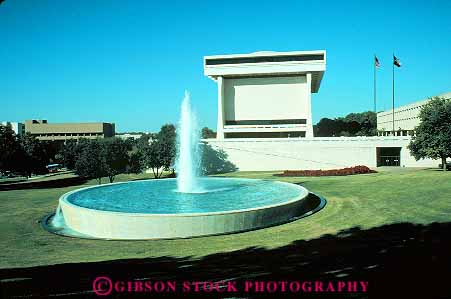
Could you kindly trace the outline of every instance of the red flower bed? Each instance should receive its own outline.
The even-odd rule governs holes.
[[[342,176],[360,174],[376,173],[376,171],[372,170],[366,166],[360,165],[352,167],[340,169],[322,170],[287,170],[280,174],[276,174],[276,176]]]

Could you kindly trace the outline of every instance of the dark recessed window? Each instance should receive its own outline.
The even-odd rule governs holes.
[[[280,62],[301,61],[309,61],[324,60],[324,54],[308,54],[306,55],[297,55],[275,56],[271,56],[249,57],[225,58],[221,58],[215,59],[214,58],[206,60],[206,65],[212,65],[231,64],[254,63]]]
[[[247,132],[227,133],[225,134],[225,138],[294,138],[305,137],[306,132],[302,131],[292,131],[290,132]]]
[[[306,124],[306,119],[282,119],[280,120],[230,120],[226,120],[225,124],[228,125],[274,125],[295,124]]]

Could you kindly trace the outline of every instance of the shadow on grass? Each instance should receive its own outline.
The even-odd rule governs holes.
[[[190,298],[284,298],[293,297],[302,298],[451,298],[449,279],[451,272],[451,222],[420,225],[408,223],[392,224],[365,230],[357,227],[340,232],[336,235],[325,235],[317,239],[296,241],[289,245],[273,249],[251,247],[233,252],[213,254],[200,259],[164,257],[160,258],[130,259],[91,263],[54,265],[38,267],[0,270],[3,298],[15,296],[37,296],[47,297],[51,295],[64,294],[60,297],[97,297],[91,292],[93,280],[99,276],[109,276],[113,281],[142,279],[154,281],[176,280],[179,286],[183,281],[218,281],[226,279],[235,279],[239,290],[244,280],[277,281],[315,281],[332,282],[336,284],[340,281],[369,281],[368,293],[314,293],[310,292],[292,293],[209,293],[202,292],[196,293],[167,293],[158,297],[171,298],[177,297]],[[158,294],[154,292],[143,294],[147,298],[157,298]],[[123,297],[130,297],[130,293],[114,293]]]
[[[286,182],[295,184],[303,186],[302,185],[312,180],[307,179],[310,177],[285,177],[284,178],[291,179],[296,179],[296,181],[287,181]],[[225,174],[221,175],[222,174],[217,174],[213,176],[210,177],[217,178],[230,178],[235,179],[233,178],[240,179],[255,179],[250,176],[246,175],[240,176],[233,176]],[[283,176],[277,175],[282,173],[281,172],[279,173],[272,174],[265,178],[256,178],[258,179],[272,181],[279,181],[281,180],[277,177],[282,177],[283,179]],[[282,180],[282,181],[286,181],[285,180]]]
[[[67,187],[81,185],[89,181],[85,178],[79,177],[71,177],[65,178],[50,180],[40,181],[27,181],[18,183],[6,184],[0,185],[0,191],[12,190],[33,189],[37,189],[58,188]]]
[[[135,181],[152,180],[158,180],[163,179],[174,178],[176,177],[175,174],[172,174],[170,173],[168,174],[158,178],[156,178],[153,176],[141,178],[137,178],[129,180],[130,181]]]
[[[426,169],[430,171],[443,172],[451,172],[451,167],[450,167],[445,171],[441,168],[436,168]]]

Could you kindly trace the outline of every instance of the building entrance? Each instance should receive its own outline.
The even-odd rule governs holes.
[[[376,147],[377,153],[377,166],[400,166],[400,157],[401,147],[378,147],[377,149]]]

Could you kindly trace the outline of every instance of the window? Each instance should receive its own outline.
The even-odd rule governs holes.
[[[324,54],[307,54],[305,55],[293,55],[271,56],[248,57],[226,58],[217,58],[207,59],[205,63],[208,65],[235,64],[250,63],[256,63],[279,62],[302,61],[307,61],[324,60]]]
[[[292,131],[288,132],[247,132],[227,133],[225,134],[225,138],[292,138],[305,137],[305,131]]]
[[[280,120],[226,120],[226,125],[272,125],[291,124],[306,124],[306,119],[282,119]]]

